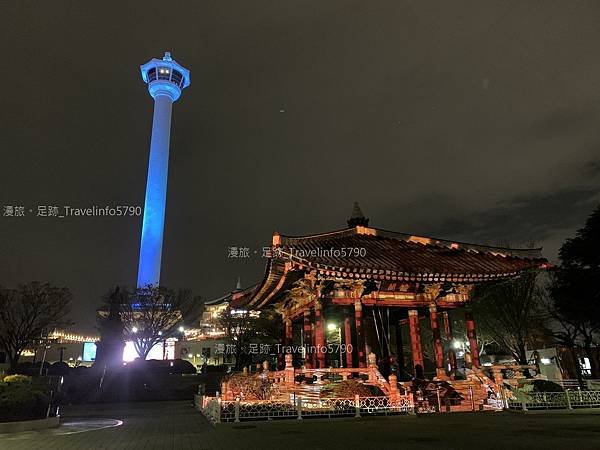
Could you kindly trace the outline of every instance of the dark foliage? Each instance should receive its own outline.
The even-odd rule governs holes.
[[[50,398],[47,386],[40,383],[31,382],[31,379],[21,379],[10,382],[0,382],[0,422],[40,419],[45,418]]]
[[[563,331],[563,338],[568,338],[568,344],[582,348],[590,360],[593,378],[600,378],[600,215],[600,206],[593,211],[582,229],[578,230],[575,237],[567,240],[562,246],[559,253],[561,264],[554,272],[550,289],[553,305],[552,310],[556,320],[561,324]]]

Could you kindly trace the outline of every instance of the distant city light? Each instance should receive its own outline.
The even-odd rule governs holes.
[[[171,360],[175,358],[175,339],[167,339],[165,343],[159,342],[152,347],[146,358],[148,360],[154,359],[155,360],[161,360],[166,359]],[[139,358],[139,356],[137,352],[133,341],[126,341],[123,353],[123,362],[131,362]]]
[[[184,327],[182,326],[181,325],[178,329],[179,332],[183,333],[184,331]]]
[[[137,333],[138,332],[138,328],[134,326],[132,329],[133,334],[134,333]]]
[[[330,323],[327,325],[327,329],[330,331],[333,331],[337,329],[337,325],[334,323]]]
[[[61,343],[70,342],[96,342],[100,340],[99,336],[87,336],[81,335],[74,333],[67,333],[61,330],[55,330],[48,335],[48,339],[52,340],[56,340]]]

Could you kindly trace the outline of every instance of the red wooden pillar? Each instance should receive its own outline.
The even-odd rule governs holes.
[[[365,340],[363,332],[363,328],[362,305],[360,299],[356,299],[354,304],[355,320],[356,335],[357,349],[356,348],[357,355],[358,367],[361,368],[366,367],[366,359]]]
[[[277,355],[277,366],[278,370],[282,370],[285,366],[285,357],[286,347],[292,345],[292,323],[291,319],[284,319],[284,326],[283,335],[281,341],[282,347],[281,351]]]
[[[315,331],[317,358],[318,364],[318,368],[325,368],[326,363],[326,359],[327,349],[325,345],[324,319],[323,317],[321,300],[317,299],[315,301]]]
[[[408,311],[408,317],[413,364],[415,377],[422,378],[423,374],[424,365],[420,334],[420,328],[418,310],[413,309]]]
[[[439,325],[436,305],[432,303],[429,307],[430,317],[430,324],[432,332],[433,337],[434,353],[435,360],[436,374],[439,377],[445,377],[446,375],[444,367],[444,360],[443,349],[440,330]]]
[[[305,350],[305,368],[312,368],[314,364],[313,363],[314,354],[313,347],[312,333],[311,312],[309,308],[304,310],[303,317],[303,343]]]
[[[344,333],[345,355],[346,367],[350,368],[353,367],[352,344],[351,323],[351,319],[347,310],[346,309],[344,317]]]
[[[466,327],[467,335],[469,342],[470,351],[472,359],[472,367],[479,367],[480,365],[479,355],[476,334],[475,327],[475,323],[473,318],[472,313],[467,311],[465,314],[465,322]]]
[[[453,348],[453,338],[452,329],[448,313],[446,311],[442,313],[443,320],[445,336],[449,346],[447,353],[447,357],[451,372],[455,372],[457,367],[456,360],[456,356],[455,352]]]

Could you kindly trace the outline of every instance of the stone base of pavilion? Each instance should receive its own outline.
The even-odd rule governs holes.
[[[408,382],[398,382],[396,376],[383,377],[374,363],[362,368],[326,368],[318,369],[293,367],[291,355],[286,355],[286,367],[279,371],[270,371],[267,362],[263,367],[263,371],[257,374],[244,373],[240,376],[251,378],[269,384],[272,388],[266,397],[260,398],[248,392],[244,393],[234,382],[225,380],[216,398],[198,398],[198,407],[214,422],[250,420],[266,420],[278,418],[292,418],[353,416],[357,417],[368,414],[403,414],[468,411],[498,411],[504,408],[510,395],[504,388],[506,383],[516,386],[524,368],[534,368],[527,366],[495,366],[491,368],[473,368],[467,371],[466,380],[453,380],[444,373],[430,381],[424,380]],[[362,384],[376,388],[378,395],[328,396],[321,395],[323,388],[350,379]],[[516,376],[507,381],[501,377],[507,368]]]

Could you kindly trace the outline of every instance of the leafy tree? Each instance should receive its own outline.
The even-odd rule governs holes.
[[[232,349],[235,357],[235,363],[234,370],[240,370],[245,366],[254,362],[266,359],[266,355],[261,350],[260,344],[271,346],[279,342],[279,336],[281,336],[282,321],[278,313],[270,309],[266,309],[259,312],[227,308],[221,314],[219,318],[219,324],[225,331],[226,344]]]
[[[133,342],[137,353],[141,359],[145,359],[152,348],[157,344],[179,333],[179,328],[198,319],[200,303],[199,298],[193,298],[190,291],[184,290],[177,291],[163,287],[150,285],[145,287],[139,288],[122,298],[123,302],[120,308],[120,315],[126,337]]]
[[[19,285],[16,289],[0,288],[0,347],[4,348],[8,355],[11,371],[15,370],[23,351],[36,340],[42,338],[55,328],[72,324],[66,317],[70,310],[72,295],[67,287],[57,287],[47,283],[29,282],[31,283]]]
[[[584,227],[576,232],[575,237],[567,240],[562,246],[559,252],[560,264],[555,270],[550,291],[554,304],[555,310],[563,320],[571,324],[577,331],[579,344],[590,361],[592,376],[597,379],[600,375],[600,244],[600,207],[597,207],[587,220]]]
[[[531,346],[545,335],[546,331],[541,309],[542,293],[537,283],[537,271],[529,271],[515,278],[500,282],[480,284],[475,287],[472,294],[473,310],[477,323],[486,329],[493,341],[499,345],[500,349],[512,355],[519,364],[528,364],[527,348]]]

